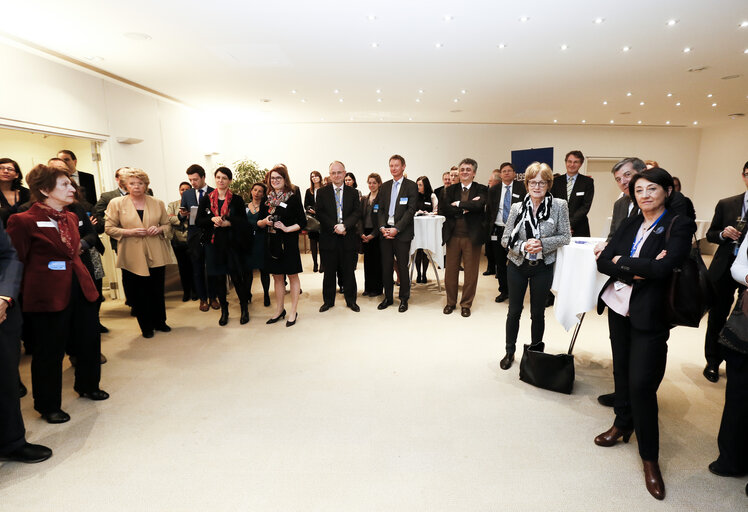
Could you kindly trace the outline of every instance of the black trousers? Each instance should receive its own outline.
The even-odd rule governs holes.
[[[172,244],[178,267],[181,285],[185,296],[192,296],[195,288],[194,276],[192,262],[187,246],[183,245]]]
[[[139,276],[122,268],[123,281],[128,283],[129,296],[132,307],[142,332],[149,332],[166,322],[166,316],[164,290],[165,266],[149,268],[150,276]]]
[[[531,345],[537,345],[543,341],[545,323],[544,319],[546,299],[551,288],[553,277],[553,264],[547,265],[541,261],[535,265],[531,265],[526,260],[520,267],[511,262],[508,263],[508,278],[509,306],[506,323],[506,354],[514,354],[516,349],[516,343],[520,325],[520,320],[526,291],[529,283],[530,291],[531,331]]]
[[[485,244],[485,252],[487,259],[487,267],[486,271],[495,274],[496,272],[496,266],[495,253],[491,245],[490,241]]]
[[[358,256],[356,248],[345,248],[345,239],[341,236],[336,236],[331,243],[327,240],[320,244],[320,253],[324,262],[323,290],[322,291],[324,304],[334,305],[336,292],[336,277],[340,276],[342,286],[344,290],[344,295],[347,305],[356,304],[357,286],[354,272],[356,260]]]
[[[100,335],[98,327],[96,303],[87,301],[80,288],[78,281],[73,274],[71,297],[67,307],[60,312],[27,312],[28,327],[34,346],[31,367],[34,408],[42,414],[61,410],[62,364],[66,347],[71,339],[75,337],[76,358],[74,389],[80,393],[98,390],[101,373],[100,356]]]
[[[705,338],[705,358],[708,364],[713,365],[719,365],[724,360],[722,352],[722,347],[718,342],[720,333],[725,324],[735,297],[735,292],[740,286],[732,277],[728,267],[723,275],[714,283],[716,291],[715,302],[709,312],[707,327]]]
[[[269,293],[270,277],[269,273],[259,269],[260,279],[264,295],[267,296]],[[251,302],[252,293],[251,292],[254,274],[254,269],[246,269],[247,275],[247,288],[248,296]]]
[[[615,418],[614,425],[621,429],[635,429],[641,460],[657,461],[659,452],[659,436],[657,391],[665,373],[668,347],[667,343],[670,333],[668,329],[660,331],[644,331],[632,328],[629,317],[622,316],[608,308],[608,319],[612,351],[615,392],[615,400],[614,404]]]
[[[204,301],[215,298],[216,294],[211,283],[206,279],[205,258],[205,249],[200,243],[199,236],[194,236],[188,242],[188,249],[192,264],[193,278],[193,282],[194,288],[200,300]]]
[[[380,242],[380,238],[376,236],[371,240],[363,244],[364,284],[364,290],[370,294],[376,296],[381,294],[383,289],[382,270]],[[370,235],[374,230],[373,228],[364,228],[364,235]]]
[[[488,244],[489,244],[493,255],[496,271],[496,275],[499,282],[498,288],[499,294],[508,294],[507,268],[508,262],[507,255],[507,251],[501,244],[501,238],[503,235],[504,227],[498,226],[495,223],[492,230],[491,237],[496,237],[496,240],[489,240]]]
[[[402,300],[408,300],[410,295],[410,277],[408,272],[409,254],[411,241],[402,241],[396,237],[395,239],[387,239],[380,236],[380,241],[383,285],[386,298],[392,302],[394,295],[394,282],[393,278],[394,264],[394,260],[396,257],[400,278],[400,283],[399,298]]]
[[[247,304],[249,301],[249,291],[251,287],[251,277],[248,277],[248,272],[243,270],[231,270],[230,275],[235,291],[241,304]],[[212,284],[212,288],[215,290],[217,298],[222,305],[227,304],[227,288],[225,275],[212,275],[208,277],[208,282]]]
[[[748,356],[727,347],[723,347],[726,364],[726,375],[727,379],[724,408],[718,438],[718,445],[720,453],[717,462],[720,469],[740,474],[748,472]]]
[[[7,318],[0,326],[0,455],[5,455],[23,446],[25,442],[25,430],[20,406],[19,391],[19,376],[18,367],[20,359],[20,341],[22,320],[20,305],[16,306],[7,310]]]

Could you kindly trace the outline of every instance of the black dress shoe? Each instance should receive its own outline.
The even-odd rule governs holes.
[[[197,295],[193,293],[191,296],[191,301],[196,301],[198,300],[198,296]]]
[[[21,398],[27,395],[28,391],[25,385],[19,379],[19,397],[21,397]]]
[[[319,308],[319,312],[321,313],[329,310],[329,309],[334,306],[328,303],[323,303],[323,305]]]
[[[388,307],[393,304],[393,300],[387,299],[385,298],[377,307],[377,309],[382,310],[386,309]]]
[[[401,299],[400,302],[398,309],[399,312],[402,313],[407,311],[408,309],[408,303],[407,299]]]
[[[610,393],[608,394],[603,394],[597,397],[597,401],[602,405],[608,407],[614,407],[615,397],[615,393]]]
[[[61,410],[57,410],[59,411],[55,411],[47,413],[42,413],[41,417],[51,424],[55,424],[64,423],[70,420],[70,416],[65,412]]]
[[[496,273],[489,270],[486,270],[486,271],[482,273],[482,275],[487,276],[495,274]]]
[[[495,298],[495,302],[497,303],[501,303],[507,300],[508,299],[508,295],[503,293],[501,293]]]
[[[296,322],[298,318],[298,311],[295,316],[293,321],[290,320],[290,316],[289,319],[288,321],[287,319],[285,326],[288,327],[295,325]]]
[[[109,329],[101,324],[100,322],[99,324],[99,333],[103,334],[105,333],[109,333]]]
[[[341,285],[339,288],[339,292],[340,294],[344,294],[344,289]]]
[[[83,398],[87,398],[91,400],[98,401],[105,400],[109,398],[109,394],[102,390],[95,390],[88,392],[79,392],[79,396]]]
[[[165,323],[155,327],[155,330],[162,332],[171,332],[171,328]]]
[[[44,446],[26,443],[23,446],[5,455],[0,456],[0,460],[27,463],[36,463],[44,461],[48,459],[52,456],[52,450]]]
[[[104,364],[107,363],[107,359],[105,355],[101,354],[100,355],[100,364]]]
[[[728,470],[719,466],[718,461],[714,461],[708,465],[709,471],[714,474],[721,477],[741,477],[746,475],[748,473],[745,471],[734,471]]]
[[[183,302],[187,302],[190,301],[191,297],[190,294],[184,293],[182,299]]]
[[[507,370],[511,367],[514,360],[514,354],[511,354],[507,353],[504,358],[500,361],[500,368],[503,370]]]
[[[154,331],[152,330],[142,331],[142,336],[145,338],[153,338],[154,336]]]
[[[280,319],[285,318],[286,314],[286,312],[284,308],[280,315],[277,316],[266,321],[266,324],[272,324],[278,322]]]
[[[707,364],[703,372],[704,377],[711,382],[716,383],[719,379],[719,365]]]
[[[347,305],[348,308],[355,312],[360,312],[360,308],[356,303],[352,303]]]
[[[471,312],[470,308],[464,307],[462,307],[461,310],[461,316],[464,317],[470,317],[471,313]]]
[[[452,313],[455,309],[455,306],[453,305],[446,305],[443,310],[443,314],[448,315]]]

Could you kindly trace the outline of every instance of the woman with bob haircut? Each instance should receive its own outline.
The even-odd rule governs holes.
[[[598,313],[608,306],[608,320],[613,359],[615,394],[613,427],[594,438],[595,445],[606,447],[614,446],[620,438],[627,444],[632,433],[636,433],[639,453],[642,460],[646,487],[650,494],[658,500],[664,499],[665,487],[658,463],[659,440],[657,391],[665,373],[670,328],[665,311],[667,291],[666,285],[674,270],[684,262],[691,248],[691,238],[696,229],[695,223],[685,215],[678,215],[669,208],[671,195],[674,187],[672,177],[665,169],[652,168],[635,175],[629,183],[630,196],[641,210],[638,215],[624,220],[598,258],[597,265],[600,272],[610,276],[599,296]]]
[[[110,396],[99,388],[101,372],[100,357],[100,337],[97,313],[98,291],[80,256],[81,246],[77,215],[64,209],[75,201],[75,188],[71,182],[69,172],[40,164],[33,168],[26,179],[34,202],[29,210],[10,217],[7,231],[24,266],[22,288],[22,307],[26,319],[27,335],[32,338],[33,352],[31,367],[34,407],[48,423],[69,422],[70,416],[61,408],[62,364],[66,348],[74,339],[78,361],[75,368],[74,390],[81,396],[93,400],[105,400]]]

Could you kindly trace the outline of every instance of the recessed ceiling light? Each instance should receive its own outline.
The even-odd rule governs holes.
[[[320,121],[324,121],[325,119],[326,118],[322,117],[321,116]]]
[[[374,15],[368,15],[367,18],[370,21],[374,21],[378,18]]]
[[[458,98],[454,98],[453,101],[455,103],[459,102],[459,99]]]
[[[439,42],[437,42],[436,44],[435,42],[435,47],[438,48],[442,48],[443,46],[443,44]]]
[[[584,124],[586,123],[586,120],[582,119],[584,120],[580,121]]]
[[[519,19],[520,22],[524,23],[528,21],[529,21],[530,18],[526,16],[521,16]]]
[[[265,103],[270,103],[271,101],[271,99],[266,98],[262,98],[261,97],[260,102]]]
[[[624,46],[622,49],[623,52],[627,52],[630,51],[630,46]]]
[[[739,26],[741,27],[739,28],[744,28],[748,27],[748,21],[742,21]]]
[[[377,98],[377,102],[381,103],[383,101],[382,98]]]
[[[306,103],[306,99],[302,98],[300,101],[303,103]]]
[[[607,101],[603,101],[603,105],[607,105],[609,103]]]
[[[506,48],[506,44],[505,43],[501,43],[496,46],[500,49],[502,49]]]
[[[690,53],[692,49],[689,47],[685,47],[683,50],[684,53]]]
[[[600,17],[596,18],[592,21],[596,24],[600,24],[604,22],[605,20],[604,18]]]
[[[454,17],[450,15],[446,15],[442,18],[445,19],[443,20],[448,22],[453,20],[454,18]]]
[[[610,124],[614,124],[614,120],[610,120]]]
[[[381,121],[383,121],[383,118],[381,117],[378,119]]]
[[[418,92],[419,94],[423,94],[424,92],[424,90],[423,89],[419,89]]]
[[[344,101],[343,98],[339,98],[339,102],[342,103]]]
[[[638,119],[637,124],[642,124],[642,122],[643,121],[639,120]]]
[[[713,104],[710,106],[715,107],[717,106],[717,103],[711,103]]]
[[[640,106],[644,106],[645,104],[646,103],[642,101],[638,104],[640,104]]]
[[[744,50],[744,54],[748,54],[748,48]]]
[[[667,93],[667,97],[671,97],[674,95],[671,93]]]
[[[338,94],[339,92],[339,90],[338,89],[334,89],[333,92],[334,94]]]
[[[462,95],[466,94],[467,91],[464,89],[463,88],[460,92],[462,93],[460,94],[464,94]]]
[[[558,122],[557,119],[554,119],[553,122],[556,123]]]
[[[409,117],[409,121],[413,121],[413,118],[411,117]]]
[[[693,121],[693,125],[698,125],[698,121]]]
[[[372,48],[377,48],[379,47],[379,43],[376,42],[372,42],[371,45]]]
[[[560,47],[561,50],[567,50],[568,48],[569,47],[565,44],[562,44]]]
[[[707,98],[709,98],[713,97],[713,94],[709,93],[708,95],[707,93]]]
[[[292,95],[293,94],[297,94],[297,90],[294,89],[290,91]]]
[[[667,26],[669,26],[671,27],[675,25],[680,21],[676,19],[671,19],[667,21]]]
[[[667,120],[665,124],[667,125],[671,124],[670,123],[669,119],[668,122]]]
[[[376,94],[380,94],[381,93],[381,89],[376,89]]]
[[[352,116],[348,119],[351,121],[355,120],[354,119],[354,117]]]
[[[130,32],[122,34],[127,38],[133,40],[142,41],[151,40],[152,38],[149,34],[137,32]]]
[[[419,103],[421,102],[421,99],[420,98],[416,98],[416,100],[415,101]]]
[[[628,97],[632,96],[632,93],[631,92],[627,92],[626,96]]]
[[[682,104],[680,102],[676,102],[675,106],[679,106]]]

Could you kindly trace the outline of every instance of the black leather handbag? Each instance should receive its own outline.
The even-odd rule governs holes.
[[[748,290],[741,293],[734,309],[725,324],[719,336],[718,342],[732,349],[743,354],[748,354]]]
[[[584,315],[582,315],[580,322],[576,325],[567,354],[548,354],[543,351],[545,344],[531,345],[524,344],[524,350],[520,365],[519,377],[522,381],[540,388],[567,394],[572,393],[575,376],[574,359],[572,352]]]

